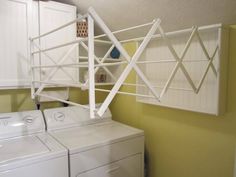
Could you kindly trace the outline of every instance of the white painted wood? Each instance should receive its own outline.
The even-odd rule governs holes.
[[[136,29],[148,26],[153,25],[154,21],[152,22],[151,22],[144,24],[139,25],[127,28],[115,31],[111,32],[114,34],[122,33],[123,32],[127,32],[127,31]],[[96,39],[99,38],[107,36],[107,34],[103,34],[95,36]]]
[[[32,38],[32,40],[38,39],[48,35],[62,29],[67,27],[68,26],[80,21],[86,18],[87,16],[88,15],[83,15],[85,16],[82,16],[78,18],[76,18],[76,19],[62,25],[49,31],[44,33]]]
[[[64,63],[72,62],[76,63],[77,61],[75,58],[78,56],[77,51],[76,30],[75,17],[76,19],[76,7],[54,2],[43,2],[39,1],[39,35],[34,35],[38,37],[31,38],[31,70],[33,70],[32,75],[32,82],[31,93],[33,100],[37,96],[42,95],[38,99],[39,102],[45,102],[57,100],[57,101],[62,100],[68,101],[69,97],[69,89],[62,90],[58,92],[56,91],[51,91],[44,93],[40,94],[45,87],[47,86],[51,87],[53,85],[48,85],[44,83],[40,82],[35,82],[35,80],[41,81],[43,80],[47,82],[51,80],[58,82],[59,81],[67,82],[71,81],[75,82],[78,81],[79,75],[78,68],[59,67],[51,69],[50,64],[58,65],[68,65]],[[35,64],[35,56],[39,56],[38,64]],[[60,26],[64,24],[59,32],[57,27]],[[36,83],[39,88],[35,91]],[[37,73],[39,76],[37,79],[35,76]],[[40,67],[44,65],[47,67]],[[35,66],[41,66],[39,67],[33,67]],[[60,44],[65,43],[62,45]]]
[[[132,96],[135,96],[149,98],[155,98],[156,100],[156,97],[151,95],[146,95],[138,94],[127,92],[117,91],[116,95],[117,94],[120,94]],[[110,93],[110,90],[102,89],[100,89],[96,88],[95,91],[105,92]]]
[[[38,46],[39,50],[33,52],[32,54],[47,53],[45,52],[50,51],[62,48],[68,46],[73,45],[71,44],[76,44],[81,41],[87,41],[87,39],[79,38],[78,39],[71,41],[67,43],[62,44],[55,46],[43,49],[42,50],[40,46],[39,48]]]
[[[160,98],[162,98],[164,94],[165,94],[167,90],[174,78],[179,68],[180,68],[186,78],[190,84],[194,92],[196,89],[196,88],[189,74],[186,69],[183,65],[183,63],[182,63],[187,51],[188,50],[194,36],[194,33],[195,35],[197,29],[195,28],[194,28],[188,41],[183,50],[183,52],[181,52],[181,56],[179,57],[169,40],[166,36],[161,27],[160,29],[159,29],[164,40],[169,50],[173,56],[176,61],[176,63],[174,69],[171,73],[171,74],[168,79],[162,91],[161,90]]]
[[[30,85],[30,73],[29,62],[30,44],[28,39],[32,35],[37,35],[38,29],[37,12],[37,2],[33,2],[30,0],[5,0],[0,2],[0,27],[1,25],[0,34],[0,89],[12,88],[29,87]]]
[[[187,28],[189,29],[180,30],[169,32],[165,32],[166,37],[167,36],[171,36],[179,34],[179,35],[182,34],[186,34],[188,32],[192,32],[192,28]],[[213,24],[215,25],[202,26],[198,28],[198,31],[207,30],[213,29],[219,27],[223,26],[221,25],[223,24]],[[120,41],[121,43],[136,42],[141,41],[145,38],[143,37],[136,37],[138,38],[133,38]],[[156,34],[151,38],[155,39],[156,38],[160,38],[162,37],[161,34]]]
[[[35,83],[33,82],[36,78],[35,74],[34,69],[32,66],[34,65],[35,58],[33,53],[32,53],[34,49],[34,44],[32,40],[30,38],[30,56],[29,60],[30,64],[31,80],[31,98],[34,99],[35,99]]]
[[[124,81],[132,69],[134,68],[138,75],[148,87],[151,91],[154,96],[158,99],[156,92],[145,76],[143,74],[139,68],[137,66],[135,62],[137,61],[142,53],[146,46],[149,42],[156,31],[161,22],[160,19],[155,20],[151,28],[148,32],[145,38],[136,52],[132,58],[128,55],[127,51],[123,48],[121,44],[106,25],[96,12],[91,6],[88,11],[89,11],[89,13],[94,19],[98,24],[103,31],[107,34],[107,36],[113,43],[129,63],[122,73],[114,86],[97,112],[99,116],[102,116],[105,111],[108,107],[111,102]]]
[[[56,96],[54,96],[46,94],[40,94],[42,93],[38,94],[38,96],[47,98],[48,99],[61,102],[64,103],[75,106],[79,106],[85,108],[85,109],[89,109],[89,107],[87,106],[76,103],[69,101],[67,101]]]
[[[74,49],[75,48],[77,47],[77,44],[76,44],[70,48],[60,61],[58,61],[58,64],[60,64],[64,62],[68,57],[69,55]],[[43,79],[46,81],[50,81],[52,77],[56,74],[59,68],[59,67],[52,69],[48,75],[47,78]],[[47,85],[43,84],[37,89],[37,90],[35,94],[39,94],[45,87]],[[38,79],[41,80],[41,79],[42,78]]]
[[[223,114],[225,110],[225,99],[227,80],[226,76],[227,56],[227,45],[228,37],[227,30],[223,27],[198,31],[194,36],[182,61],[182,65],[185,69],[193,83],[192,84],[197,90],[193,89],[180,68],[176,70],[174,69],[178,61],[176,62],[165,62],[149,64],[142,64],[141,68],[158,92],[162,91],[166,83],[169,84],[168,88],[162,96],[160,102],[152,98],[137,97],[137,101],[145,103],[152,104],[186,110],[210,114],[216,115]],[[167,37],[177,54],[173,56],[163,39],[153,40],[146,49],[141,58],[141,61],[159,61],[172,60],[176,58],[176,55],[180,56],[185,47],[191,33],[183,33],[174,35]],[[151,95],[150,91],[146,88],[142,86],[143,82],[139,79],[137,79],[137,91],[138,94],[146,94]],[[168,82],[168,78],[173,71],[175,71],[171,82]],[[200,62],[194,62],[198,60]]]
[[[39,2],[28,0],[7,0],[0,2],[0,23],[1,27],[0,34],[1,41],[0,42],[0,89],[19,88],[30,87],[31,76],[38,81],[40,78],[40,72],[33,72],[30,68],[30,62],[32,62],[36,65],[44,63],[38,59],[39,55],[33,55],[34,60],[30,61],[30,48],[34,51],[38,48],[30,46],[29,38],[33,36],[38,36],[40,29],[41,32],[46,31],[68,20],[72,19],[74,20],[76,16],[76,9],[74,6],[70,6],[54,2],[40,2],[41,12],[39,12]],[[54,37],[58,37],[54,41],[47,38],[41,40],[42,48],[46,42],[49,46],[55,42],[63,41],[66,39],[75,39],[75,33],[76,29],[73,25],[60,33],[55,34]],[[73,78],[78,79],[78,71],[74,69],[67,69],[67,76],[62,77],[62,71],[58,71],[57,76],[53,79],[67,80]],[[66,50],[65,49],[55,52],[56,51],[46,53],[57,62]],[[48,57],[42,55],[42,59],[47,58],[46,64],[52,63]],[[74,52],[68,57],[76,56],[76,48]],[[44,79],[47,71],[43,70],[42,73]],[[39,29],[39,14],[41,19],[41,25]],[[39,46],[39,39],[33,42]],[[59,37],[59,35],[67,37]],[[32,94],[34,92],[32,86]],[[38,85],[33,86],[37,87]]]
[[[40,30],[40,34],[44,34],[60,26],[72,21],[76,18],[76,7],[74,6],[58,3],[53,1],[45,2],[40,1],[39,6]],[[40,47],[42,50],[66,43],[76,40],[76,23],[74,23],[60,30],[54,32],[49,35],[40,38]],[[68,58],[59,64],[73,63],[78,62],[74,59],[77,57],[77,47],[67,56],[67,51],[74,45],[71,45],[49,51],[41,52],[41,65],[47,65],[56,64],[66,55]],[[63,71],[60,67],[52,77],[51,74],[51,69],[41,69],[41,80],[47,79],[50,74],[50,80],[59,81],[72,81],[71,76],[74,80],[78,80],[78,73],[79,75],[78,69],[67,68],[63,68]]]
[[[88,16],[88,62],[89,86],[89,100],[90,114],[90,118],[94,119],[95,117],[95,102],[96,104],[95,95],[95,87],[94,64],[95,57],[94,52],[94,22],[93,18],[89,15]]]
[[[95,91],[101,91],[110,92],[101,106],[97,111],[98,116],[102,116],[114,97],[117,93],[137,96],[138,101],[177,108],[219,115],[219,108],[219,88],[222,83],[217,69],[222,68],[220,62],[222,49],[220,44],[222,40],[218,24],[210,26],[202,27],[200,31],[194,26],[191,31],[189,29],[168,33],[168,37],[160,25],[160,20],[154,20],[151,28],[144,39],[141,43],[133,57],[131,58],[121,44],[92,7],[90,8],[88,16],[89,36],[83,40],[88,40],[88,45],[82,41],[74,41],[79,42],[78,46],[82,46],[89,55],[82,58],[89,58],[87,63],[76,64],[70,68],[84,67],[88,67],[88,73],[89,77],[85,79],[84,89],[89,88],[90,114],[91,118],[94,118],[95,108]],[[113,46],[105,54],[101,62],[95,54],[94,25],[94,20],[106,34],[113,44],[121,53],[127,61],[107,64],[102,63],[108,55]],[[106,67],[120,64],[127,64],[114,86],[111,90],[95,89],[95,82],[94,75],[96,70],[95,67],[104,67],[108,74],[113,75]],[[49,59],[54,63],[46,64],[35,65],[34,69],[41,69],[42,74],[44,70],[42,68],[48,69],[56,67],[61,70],[71,78],[73,82],[77,82],[69,72],[64,71],[74,63],[62,63],[65,59],[68,52],[63,55],[62,60],[56,61],[51,57],[46,54]],[[118,92],[121,86],[132,69],[134,69],[140,78],[137,82],[137,94],[131,93]],[[55,41],[55,46],[49,47],[45,46],[41,51],[41,46],[37,48],[39,51],[47,52],[57,48],[56,46],[63,47],[69,43],[63,41],[61,45],[56,45],[59,42]],[[40,95],[45,85],[36,90],[36,95]],[[62,86],[65,80],[61,80],[61,76],[59,80],[53,78],[58,85],[62,81]],[[81,87],[79,79],[77,84],[72,84]],[[155,35],[157,28],[161,34]],[[48,76],[54,77],[55,71]],[[44,83],[41,81],[33,80],[37,83]],[[132,28],[117,31],[123,32]],[[145,64],[139,68],[138,64]],[[142,60],[138,62],[142,54]],[[146,24],[139,26],[142,27],[148,25]],[[98,64],[93,63],[95,59]],[[52,42],[52,39],[45,44]],[[77,104],[71,102],[65,101],[68,103]],[[158,37],[158,41],[153,39]],[[54,29],[52,34],[56,33]],[[45,80],[49,83],[53,82]],[[66,26],[62,25],[63,29]],[[142,38],[137,38],[138,41]],[[89,85],[86,84],[89,80]],[[157,68],[155,64],[158,64]]]

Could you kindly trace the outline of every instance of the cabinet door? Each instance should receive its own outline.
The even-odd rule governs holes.
[[[142,167],[141,162],[142,156],[141,154],[137,154],[139,155],[132,156],[108,165],[92,170],[86,172],[78,175],[74,177],[115,177],[142,177]]]
[[[40,34],[43,34],[65,24],[71,21],[76,19],[76,7],[69,5],[55,2],[51,1],[47,2],[40,2]],[[64,64],[69,63],[74,63],[77,61],[77,44],[72,45],[45,52],[41,54],[41,64],[44,65]],[[75,23],[71,25],[48,35],[40,39],[40,45],[42,49],[43,49],[52,47],[72,41],[76,39],[76,25]],[[78,74],[77,69],[65,68],[60,68],[56,73],[50,80],[57,81],[70,81],[77,80]],[[51,71],[56,68],[44,68],[41,72],[41,78],[42,80],[46,79]],[[66,58],[64,62],[60,63],[63,58],[73,46],[76,46],[70,53]]]
[[[32,34],[32,29],[30,27],[34,26],[37,30],[37,19],[33,20],[34,14],[37,14],[37,8],[31,9],[38,3],[28,0],[5,0],[0,2],[0,40],[0,89],[8,88],[25,87],[29,87],[30,83],[29,54],[29,38]],[[32,21],[34,21],[36,24],[32,25]]]

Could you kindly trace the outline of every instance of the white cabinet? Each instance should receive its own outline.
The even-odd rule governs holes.
[[[30,79],[31,74],[30,69],[30,45],[29,38],[32,37],[37,36],[63,24],[75,19],[76,17],[76,7],[74,6],[64,4],[51,1],[46,2],[27,0],[5,0],[0,2],[0,55],[0,89],[26,87],[30,87]],[[53,34],[35,42],[42,48],[46,48],[61,43],[62,43],[76,39],[76,29],[75,24]],[[55,64],[62,58],[71,46],[68,46],[59,50],[51,51],[41,55],[41,61],[39,55],[35,56],[35,64]],[[53,79],[67,80],[68,78],[73,79],[77,78],[79,73],[74,70],[68,69],[67,68],[66,73],[61,70],[59,70]],[[70,55],[70,59],[65,61],[72,63],[71,60],[76,60],[77,52],[73,51]],[[49,71],[43,70],[41,73],[42,80],[46,76]]]
[[[40,13],[40,34],[43,34],[65,24],[75,19],[76,19],[76,7],[74,6],[64,4],[51,1],[45,2],[40,1],[39,5]],[[61,63],[59,64],[72,63],[76,63],[78,59],[77,58],[77,44],[72,45],[44,52],[42,52],[40,61],[41,65],[51,65]],[[52,47],[72,41],[76,39],[76,24],[74,24],[41,38],[40,41],[40,45],[41,49],[44,49]],[[78,81],[78,69],[64,68],[60,68],[57,72],[51,79],[55,81]],[[53,68],[44,68],[41,72],[37,71],[36,72],[41,74],[41,78],[42,80],[46,79]],[[76,45],[65,60],[63,63],[61,60],[74,45]]]
[[[33,33],[35,28],[35,34],[37,34],[37,19],[34,20],[34,25],[32,19],[37,13],[37,9],[34,2],[32,5],[32,1],[28,0],[5,0],[0,2],[0,55],[0,88],[7,88],[16,87],[29,86],[30,75],[29,70],[29,43],[28,39]]]

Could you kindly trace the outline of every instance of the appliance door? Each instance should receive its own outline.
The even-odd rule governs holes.
[[[139,155],[132,156],[108,165],[97,168],[93,170],[88,171],[77,175],[72,177],[74,177],[116,177],[142,177],[142,171],[141,169],[142,165],[141,161],[142,157],[140,153]]]

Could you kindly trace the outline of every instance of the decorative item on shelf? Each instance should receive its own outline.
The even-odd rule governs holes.
[[[85,21],[85,19],[82,21],[77,23],[77,37],[83,37],[81,38],[88,37],[88,27],[87,18]]]
[[[120,53],[118,49],[115,47],[114,47],[111,52],[110,55],[110,57],[114,59],[118,59],[120,57]]]
[[[106,73],[103,69],[99,69],[95,76],[95,82],[100,83],[105,83],[106,81]]]

